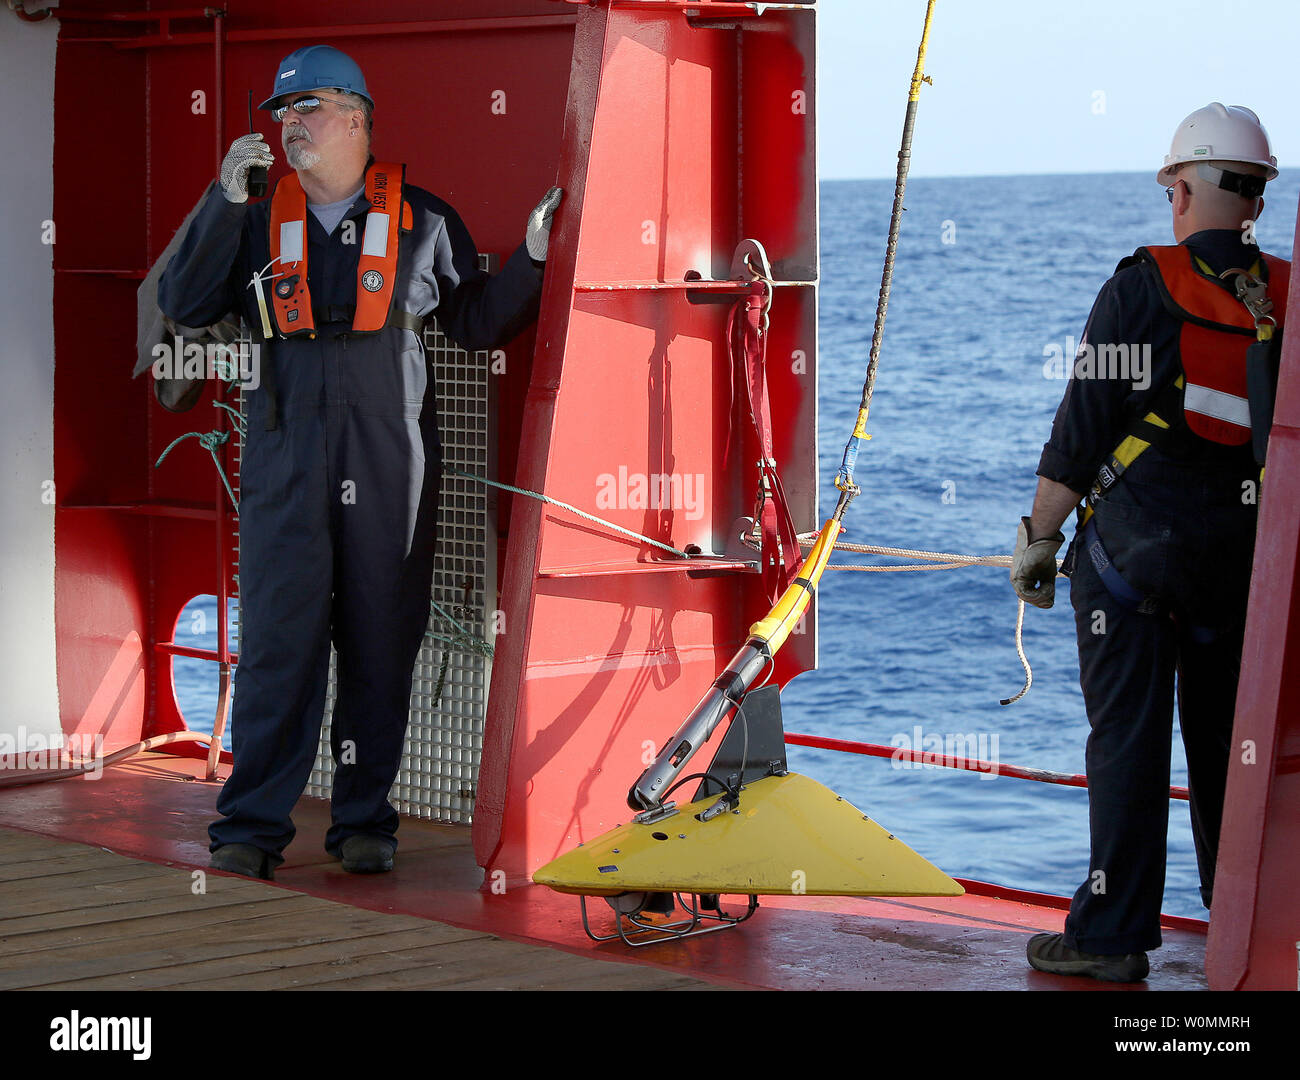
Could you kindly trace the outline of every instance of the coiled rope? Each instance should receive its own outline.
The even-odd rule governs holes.
[[[835,548],[858,553],[891,557],[930,560],[929,564],[915,564],[900,566],[885,566],[829,564],[826,569],[868,572],[898,572],[952,569],[981,565],[1009,568],[1012,564],[1012,555],[972,555],[914,549],[838,542]],[[1025,681],[1020,691],[1010,698],[999,699],[999,703],[1004,706],[1014,703],[1026,695],[1032,684],[1032,669],[1024,650],[1022,637],[1025,602],[1019,599],[1014,637],[1017,654],[1025,673]],[[812,548],[819,533],[799,534],[800,547]]]
[[[234,509],[238,514],[238,502],[220,459],[218,448],[229,441],[230,432],[216,430],[205,433],[196,431],[187,432],[172,441],[155,462],[155,467],[159,467],[174,447],[186,439],[195,437],[210,454]],[[227,413],[241,444],[246,440],[247,422],[243,413],[226,403],[214,400],[212,406]],[[238,366],[231,361],[219,358],[215,363],[219,378],[226,383],[227,391],[231,391],[238,380]]]
[[[162,453],[156,462],[155,467],[159,466],[176,445],[188,438],[196,438],[203,447],[209,451],[233,507],[238,513],[238,503],[216,450],[229,440],[230,432],[214,431],[203,433],[192,431],[175,438]]]

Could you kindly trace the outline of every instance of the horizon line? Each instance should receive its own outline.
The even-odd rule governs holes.
[[[1153,179],[1159,167],[1150,169],[1118,169],[1065,172],[1019,172],[952,174],[922,174],[909,172],[907,180],[950,179],[997,179],[1023,177],[1043,177],[1058,176],[1063,177],[1125,175],[1151,175]],[[819,176],[818,182],[868,182],[896,180],[896,173],[877,176],[860,176],[856,177],[838,176],[831,177]],[[1278,168],[1279,178],[1290,170]]]

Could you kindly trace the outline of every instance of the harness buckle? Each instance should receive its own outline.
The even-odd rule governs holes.
[[[1240,268],[1230,268],[1219,275],[1220,279],[1227,281],[1231,275],[1235,293],[1254,319],[1257,328],[1266,320],[1276,326],[1276,319],[1270,315],[1274,305],[1267,295],[1267,285],[1248,271]]]

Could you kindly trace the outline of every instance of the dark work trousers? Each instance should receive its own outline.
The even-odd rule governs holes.
[[[1086,551],[1080,550],[1070,589],[1076,619],[1081,683],[1091,730],[1087,745],[1091,850],[1089,877],[1075,893],[1065,927],[1065,944],[1080,951],[1104,955],[1141,952],[1161,945],[1159,921],[1165,877],[1173,706],[1176,680],[1180,724],[1188,765],[1191,816],[1204,902],[1210,905],[1234,713],[1257,510],[1239,467],[1217,469],[1172,462],[1148,450],[1097,505],[1098,530],[1110,559],[1130,585],[1159,602],[1153,615],[1126,610],[1106,589]]]
[[[295,831],[289,816],[308,779],[317,750],[326,696],[330,642],[337,651],[337,690],[331,732],[335,762],[331,826],[324,846],[336,856],[345,838],[361,833],[394,838],[399,817],[386,798],[400,765],[408,716],[412,671],[429,618],[441,462],[433,391],[425,393],[428,380],[423,352],[412,333],[389,328],[384,335],[407,335],[402,341],[351,338],[338,327],[324,328],[318,340],[279,342],[274,362],[280,397],[279,424],[265,430],[267,394],[255,390],[249,401],[249,431],[241,468],[240,543],[241,650],[235,679],[232,718],[234,768],[216,803],[222,817],[209,828],[212,849],[228,843],[251,843],[267,852],[276,866]]]

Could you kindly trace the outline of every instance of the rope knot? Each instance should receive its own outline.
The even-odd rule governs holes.
[[[229,440],[229,432],[215,431],[198,434],[199,444],[210,451],[214,451]]]

